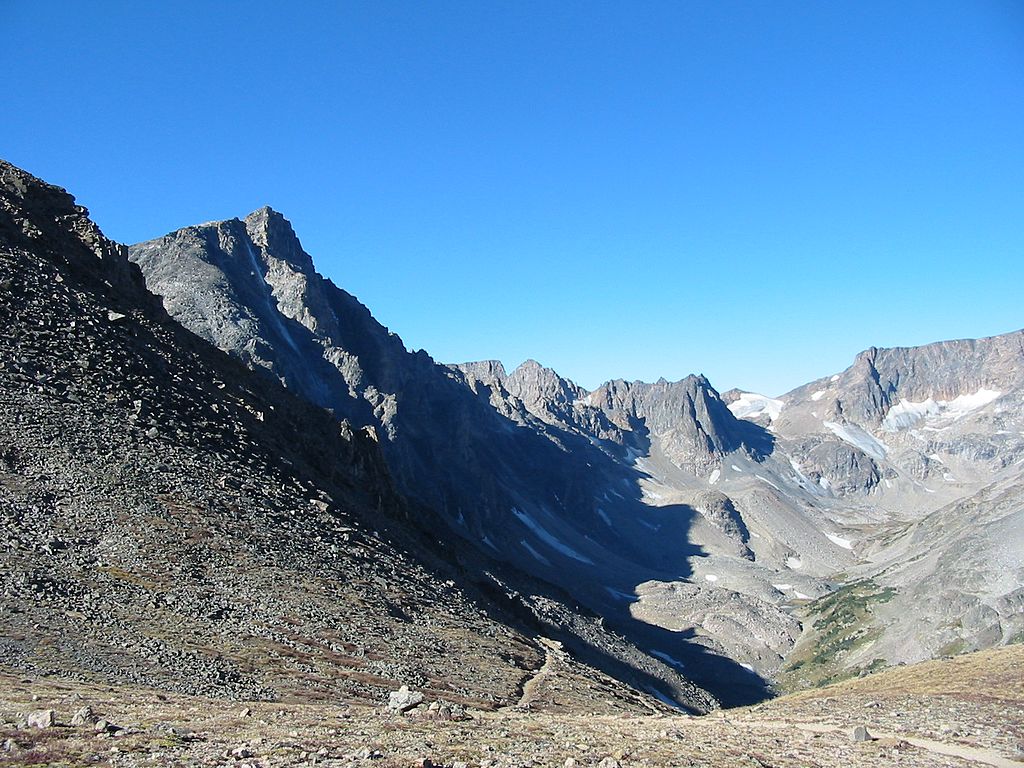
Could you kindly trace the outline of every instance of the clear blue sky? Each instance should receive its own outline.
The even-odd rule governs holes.
[[[112,238],[131,243],[198,222],[241,215],[268,203],[288,216],[322,272],[356,295],[411,348],[424,348],[442,362],[495,357],[513,366],[530,356],[591,388],[607,378],[673,379],[703,371],[721,389],[737,386],[773,394],[845,367],[860,349],[1007,332],[1024,326],[1024,7],[1018,2],[498,2],[48,2],[0,0],[2,94],[0,156],[71,190]]]

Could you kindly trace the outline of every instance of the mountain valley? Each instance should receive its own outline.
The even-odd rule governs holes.
[[[657,750],[688,733],[707,750],[742,730],[745,745],[700,761],[700,749],[685,752],[690,764],[766,766],[776,726],[810,746],[770,765],[883,763],[958,766],[967,756],[902,745],[943,738],[917,722],[895,732],[895,715],[878,716],[891,736],[855,751],[841,730],[862,718],[848,700],[889,709],[919,669],[968,682],[1000,678],[989,698],[905,690],[949,719],[969,710],[979,750],[1000,765],[1020,744],[1019,650],[1024,639],[1024,333],[863,352],[845,369],[775,398],[739,390],[719,393],[703,375],[651,383],[613,380],[590,392],[531,359],[510,372],[497,360],[440,364],[423,351],[411,352],[356,299],[317,271],[285,216],[265,207],[241,219],[200,224],[130,247],[111,242],[68,193],[0,160],[0,507],[3,535],[0,611],[3,707],[23,711],[34,694],[71,713],[65,697],[93,701],[130,726],[135,743],[111,764],[140,765],[158,749],[146,734],[160,722],[194,721],[227,698],[260,703],[224,726],[236,742],[274,731],[281,764],[307,764],[331,735],[320,763],[345,765],[378,758],[400,766],[429,751],[431,734],[485,726],[493,757],[445,741],[432,759],[492,764],[664,764]],[[423,721],[389,713],[394,744],[376,744],[378,706],[403,685],[423,693]],[[238,763],[267,751],[204,734],[216,746],[193,764]],[[785,718],[799,711],[804,725],[828,721],[829,695],[847,702],[834,732],[793,729]],[[26,732],[12,715],[6,764],[50,747],[17,743]],[[192,759],[187,737],[163,730],[165,761]],[[301,749],[278,720],[299,719],[321,742]],[[146,704],[152,723],[109,698],[109,685]],[[344,739],[323,722],[351,716],[362,730]],[[532,738],[547,744],[532,755],[512,747]],[[996,711],[1008,730],[983,730]],[[93,747],[69,746],[82,762]]]
[[[651,384],[616,380],[590,393],[532,360],[507,373],[497,360],[442,366],[421,352],[411,353],[353,297],[319,275],[285,218],[268,208],[240,220],[201,224],[128,249],[173,316],[191,330],[311,400],[375,431],[402,492],[439,511],[454,534],[480,551],[561,587],[640,645],[726,697],[761,680],[810,681],[1007,642],[1024,632],[1024,522],[1021,501],[1024,458],[1024,333],[905,349],[867,350],[846,370],[775,399],[736,390],[721,396],[704,376]],[[859,606],[839,637],[820,638],[813,625],[836,597]],[[709,653],[739,665],[718,664],[710,678],[701,678]]]

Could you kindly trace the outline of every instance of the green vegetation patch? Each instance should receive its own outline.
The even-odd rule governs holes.
[[[782,683],[785,688],[792,689],[822,685],[859,674],[860,669],[843,669],[842,660],[853,651],[872,642],[880,636],[880,630],[870,627],[870,619],[875,606],[890,601],[896,594],[895,588],[878,586],[870,578],[845,585],[837,590],[810,603],[805,608],[806,615],[815,618],[812,625],[816,635],[814,642],[792,658],[782,674]],[[872,672],[884,667],[884,661],[876,658],[865,670]]]

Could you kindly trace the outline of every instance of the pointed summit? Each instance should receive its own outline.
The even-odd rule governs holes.
[[[509,392],[516,395],[528,406],[541,403],[562,405],[570,403],[586,394],[585,390],[569,380],[561,376],[553,369],[543,366],[534,359],[527,359],[507,377],[505,384]]]
[[[265,252],[274,254],[275,257],[286,261],[305,274],[310,274],[315,270],[311,257],[304,250],[290,222],[280,213],[268,206],[263,206],[245,217],[244,222],[247,231],[254,245]]]

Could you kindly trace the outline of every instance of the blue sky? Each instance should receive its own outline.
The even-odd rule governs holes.
[[[134,243],[195,222],[239,216],[268,203],[288,216],[321,271],[358,297],[412,349],[424,348],[443,362],[496,357],[513,366],[530,356],[591,388],[608,378],[672,379],[703,371],[720,390],[735,386],[775,394],[846,367],[860,349],[993,334],[1024,328],[1024,6],[1015,2],[445,2],[411,2],[237,3],[39,2],[0,0],[4,86],[0,156],[72,191],[113,239]]]

